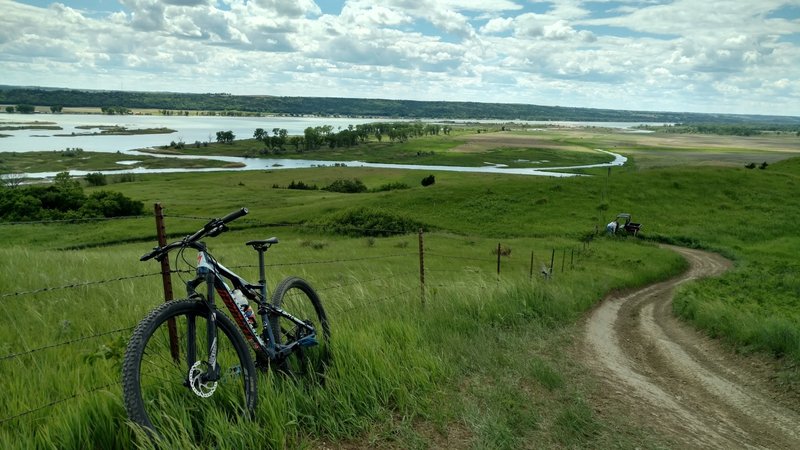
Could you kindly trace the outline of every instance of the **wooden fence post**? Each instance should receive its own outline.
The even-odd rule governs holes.
[[[421,227],[418,232],[419,250],[419,262],[420,284],[420,296],[422,305],[424,306],[426,302],[425,283],[424,253],[423,229]]]
[[[499,279],[501,268],[501,251],[502,251],[501,247],[501,243],[498,243],[497,250],[497,271],[498,281]]]
[[[550,265],[549,273],[549,277],[553,275],[554,265],[555,249],[552,250]]]
[[[562,255],[562,273],[564,273],[565,269],[565,265],[566,249],[564,249]]]
[[[161,271],[165,302],[169,302],[173,300],[173,294],[171,278],[171,271],[168,257],[165,257],[160,260],[161,266]],[[160,203],[154,203],[154,210],[158,243],[159,247],[167,246],[163,210]],[[176,363],[180,363],[180,357],[178,343],[176,324],[174,319],[168,319],[168,331],[170,342],[170,350],[172,358]]]
[[[534,262],[534,251],[532,250],[531,252],[530,265],[529,279],[531,282],[533,278]]]

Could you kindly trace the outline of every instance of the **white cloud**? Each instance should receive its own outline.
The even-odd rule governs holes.
[[[491,18],[482,28],[481,26],[480,32],[484,34],[491,34],[502,33],[511,30],[513,26],[514,20],[511,18]]]
[[[120,0],[123,8],[105,15],[69,6],[70,0],[43,8],[2,0],[4,25],[0,30],[0,59],[5,83],[118,89],[122,81],[127,89],[230,92],[248,94],[357,96],[451,100],[502,101],[611,108],[800,114],[800,49],[793,39],[782,38],[798,31],[798,21],[771,17],[770,13],[794,0],[737,0],[702,2],[683,0],[610,2],[602,18],[592,15],[602,1],[566,0],[538,3],[538,13],[530,13],[529,2],[520,0],[345,0],[340,14],[324,14],[313,0]]]
[[[119,2],[131,10],[130,17],[131,15],[130,23],[134,29],[145,31],[154,31],[161,30],[165,24],[164,14],[166,9],[165,5],[160,0],[121,0]]]
[[[313,0],[255,0],[255,4],[268,11],[273,12],[282,17],[288,17],[295,18],[309,16],[316,16],[321,14],[321,10]]]

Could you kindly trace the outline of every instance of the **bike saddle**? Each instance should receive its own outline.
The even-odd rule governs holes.
[[[246,245],[251,246],[256,250],[269,248],[272,244],[277,244],[279,241],[277,237],[272,237],[262,240],[253,240],[246,242]]]

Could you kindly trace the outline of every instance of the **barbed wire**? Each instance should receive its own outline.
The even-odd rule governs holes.
[[[28,415],[41,410],[53,407],[59,404],[105,389],[118,384],[117,381],[80,392],[75,393],[71,395],[28,410],[18,414],[0,419],[0,425],[5,423]]]
[[[409,271],[396,274],[391,276],[375,278],[367,280],[354,280],[350,283],[342,284],[334,286],[330,286],[321,288],[315,288],[315,290],[320,292],[328,290],[339,289],[355,285],[362,284],[370,283],[378,281],[383,281],[391,279],[414,274],[419,273],[415,271]]]
[[[324,264],[328,264],[346,262],[351,262],[369,260],[386,259],[407,256],[416,256],[416,253],[402,253],[404,254],[382,255],[365,257],[346,259],[316,260],[318,261],[304,261],[288,263],[284,263],[266,264],[265,267],[273,267],[296,266],[305,265]],[[260,266],[251,264],[249,265],[240,265],[227,267],[230,269],[253,268],[257,268]]]
[[[382,233],[392,235],[404,235],[415,234],[419,230],[405,230],[361,227],[351,226],[339,226],[326,224],[297,222],[265,222],[257,219],[241,218],[234,223],[241,225],[247,225],[247,229],[260,226],[269,227],[294,227],[302,229],[314,229],[334,232],[345,231],[353,231],[375,233]],[[203,217],[183,215],[176,215],[164,214],[164,218],[175,218],[193,220],[210,221],[211,217]],[[235,225],[231,225],[231,231],[235,231]],[[366,238],[371,236],[362,236]]]
[[[489,263],[493,263],[496,262],[496,259],[481,258],[473,257],[466,257],[460,256],[439,254],[435,252],[427,251],[424,253],[426,257],[431,256],[439,257],[443,258],[463,260],[477,261]]]
[[[350,306],[352,307],[341,309],[335,310],[333,312],[344,313],[374,305],[386,302],[393,299],[397,298],[415,291],[415,289],[410,289],[388,296],[382,297],[373,301],[361,304]]]
[[[463,274],[467,271],[473,270],[472,269],[468,267],[464,267],[460,269],[432,269],[426,268],[425,270],[426,274],[429,273],[452,273]]]
[[[165,218],[175,218],[179,219],[198,220],[209,221],[212,219],[209,217],[189,216],[183,215],[178,215],[166,214],[167,213],[163,214],[164,219]]]
[[[1,356],[0,357],[0,362],[9,359],[13,359],[35,353],[45,350],[64,346],[100,337],[132,330],[136,326],[129,326],[131,327],[122,328],[108,331],[88,336],[84,336],[67,341],[52,344],[39,347],[22,352],[13,353]]]
[[[360,233],[359,237],[370,238],[377,234],[412,237],[417,231],[368,228],[352,226],[337,226],[309,223],[272,223],[246,218],[238,222],[241,229],[260,227],[293,227],[303,230],[321,230],[326,232],[344,234],[349,232]],[[129,326],[41,346],[0,356],[0,362],[12,360],[52,349],[60,348],[98,338],[131,331],[136,326]],[[28,291],[0,293],[0,299],[38,294],[44,292],[78,288],[161,275],[161,271],[150,273],[124,276],[102,280],[78,282],[61,286],[45,287]],[[419,285],[407,289],[375,298],[371,296],[361,296],[362,303],[346,305],[332,304],[332,312],[344,314],[355,310],[364,309],[387,303],[401,297],[418,293]],[[266,267],[274,267],[331,264],[378,260],[414,256],[419,256],[417,251],[392,254],[364,256],[360,257],[267,264]],[[104,385],[81,391],[5,418],[0,418],[0,425],[29,415],[94,393],[119,384],[112,382]],[[378,276],[365,280],[353,279],[316,289],[321,292],[380,282],[416,274],[416,270],[384,276]],[[142,219],[150,216],[125,216],[113,218],[93,218],[15,222],[5,222],[0,224],[13,225],[92,222]],[[485,257],[447,255],[425,250],[424,255],[433,258],[444,258],[450,260],[474,261],[492,265],[497,259]],[[164,214],[167,218],[187,220],[207,221],[211,218],[188,215]],[[426,273],[464,273],[469,267],[464,267],[458,270],[425,268]],[[440,282],[426,284],[427,288],[449,288],[453,285]],[[456,239],[460,237],[425,230],[430,235]],[[193,273],[189,268],[180,270],[171,270],[169,274],[184,273]],[[238,265],[230,268],[257,268],[257,265]]]
[[[154,273],[142,274],[129,276],[125,276],[104,280],[90,281],[59,286],[50,287],[46,287],[30,291],[10,292],[0,294],[0,299],[8,297],[31,295],[39,293],[60,290],[67,289],[71,289],[88,286],[128,280],[148,277],[157,275],[161,275],[161,272],[156,272]],[[181,271],[171,271],[172,273]]]
[[[120,220],[129,220],[147,218],[151,218],[151,216],[145,215],[140,215],[136,216],[103,217],[80,218],[68,219],[37,220],[35,221],[24,221],[4,222],[0,222],[0,225],[32,225],[39,224],[62,223],[94,222]]]

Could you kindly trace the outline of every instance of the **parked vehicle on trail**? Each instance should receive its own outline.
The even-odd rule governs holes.
[[[643,225],[640,223],[636,223],[631,221],[631,214],[627,213],[619,213],[616,218],[616,222],[619,224],[617,228],[617,233],[624,232],[633,236],[637,236],[641,229]]]

